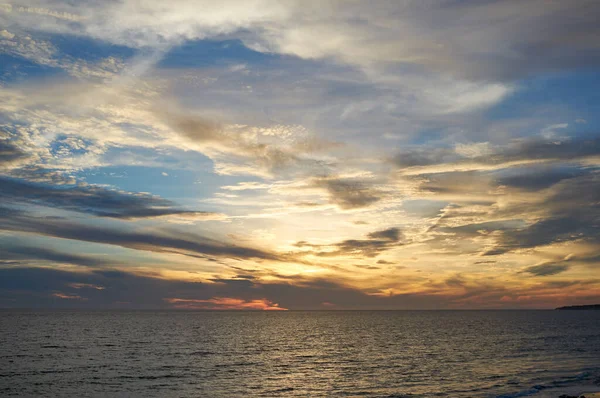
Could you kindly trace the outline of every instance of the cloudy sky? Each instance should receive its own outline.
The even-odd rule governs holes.
[[[20,0],[0,5],[0,307],[204,308],[227,309],[385,309],[477,308],[540,308],[600,302],[600,2],[540,0],[512,1],[475,0],[361,1],[264,0],[180,1],[147,0],[91,1]]]

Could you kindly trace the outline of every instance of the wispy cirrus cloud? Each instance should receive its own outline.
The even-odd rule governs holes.
[[[115,77],[117,73],[123,70],[125,65],[122,60],[114,57],[108,57],[99,61],[91,62],[81,59],[70,57],[66,57],[50,42],[46,40],[34,38],[20,30],[16,34],[5,29],[0,32],[0,54],[8,55],[14,57],[23,58],[42,66],[64,70],[70,75],[76,78],[83,79],[109,79]]]
[[[432,2],[404,3],[382,2],[375,9],[359,2],[332,1],[328,7],[319,7],[317,2],[285,2],[259,0],[253,2],[229,1],[217,8],[212,2],[172,2],[167,6],[157,0],[142,3],[128,2],[73,5],[66,3],[37,1],[30,4],[4,7],[2,17],[16,24],[27,24],[36,17],[41,29],[55,32],[83,34],[115,43],[138,47],[227,35],[239,34],[246,44],[256,49],[291,54],[304,58],[334,58],[366,68],[389,70],[404,64],[413,64],[472,78],[503,79],[529,73],[538,70],[589,66],[589,62],[600,61],[585,51],[596,49],[598,5],[593,1],[585,1],[576,7],[569,4],[534,1],[517,8],[509,1],[480,4],[465,3],[443,4]],[[359,23],[352,15],[363,15]],[[460,14],[461,24],[453,23]],[[48,12],[29,12],[34,9]]]

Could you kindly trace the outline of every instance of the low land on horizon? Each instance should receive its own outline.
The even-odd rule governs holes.
[[[600,310],[600,304],[594,304],[592,305],[578,305],[566,306],[555,308],[558,310]]]

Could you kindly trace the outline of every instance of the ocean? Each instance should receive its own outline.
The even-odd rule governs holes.
[[[51,397],[311,397],[331,396],[352,397],[555,397],[568,389],[600,389],[600,311],[280,311],[274,312],[146,311],[46,311],[0,310],[0,396]]]

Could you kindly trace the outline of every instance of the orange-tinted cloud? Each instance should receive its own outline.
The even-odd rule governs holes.
[[[287,308],[281,308],[278,304],[266,299],[245,300],[241,299],[226,297],[212,297],[214,298],[204,300],[192,299],[170,298],[163,299],[168,303],[173,305],[174,308],[183,309],[202,309],[225,310],[287,310]]]
[[[87,299],[78,295],[61,293],[62,292],[60,292],[52,294],[52,296],[57,298],[64,299],[75,300],[79,300],[86,301]]]

